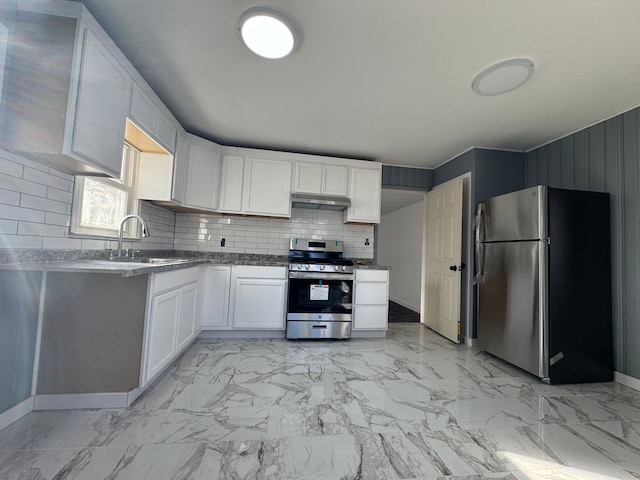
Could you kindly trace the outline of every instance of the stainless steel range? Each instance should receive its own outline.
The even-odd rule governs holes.
[[[352,305],[353,299],[353,262],[343,258],[343,242],[339,240],[290,239],[289,288],[286,333],[286,339],[348,339],[351,335]]]

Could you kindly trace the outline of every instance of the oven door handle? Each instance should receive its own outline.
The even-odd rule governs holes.
[[[352,281],[354,277],[353,278],[353,274],[332,273],[310,272],[305,272],[291,271],[289,274],[289,278],[294,279],[307,279],[330,280],[337,280]]]

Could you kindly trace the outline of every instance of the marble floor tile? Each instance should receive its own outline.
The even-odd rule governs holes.
[[[552,386],[480,350],[452,343],[419,324],[391,324],[386,338],[299,342],[280,339],[205,339],[197,341],[128,409],[33,412],[0,432],[0,480],[93,480],[332,479],[474,480],[591,479],[640,479],[640,392],[615,383]]]

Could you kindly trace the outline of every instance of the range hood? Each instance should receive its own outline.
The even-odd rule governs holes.
[[[291,194],[292,208],[299,208],[318,209],[338,211],[343,211],[351,206],[351,202],[348,197],[340,196],[315,194],[297,193]]]

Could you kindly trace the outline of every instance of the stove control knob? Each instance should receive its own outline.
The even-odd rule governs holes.
[[[308,264],[306,264],[305,267],[306,270],[309,270],[310,269],[310,265]]]
[[[302,264],[298,264],[297,267],[300,271],[303,267],[303,266]]]
[[[342,266],[342,270],[345,271],[346,270],[346,266]]]
[[[320,268],[320,270],[325,270],[325,265],[321,265]]]
[[[335,271],[339,271],[339,267],[340,268],[337,264],[334,268]]]

